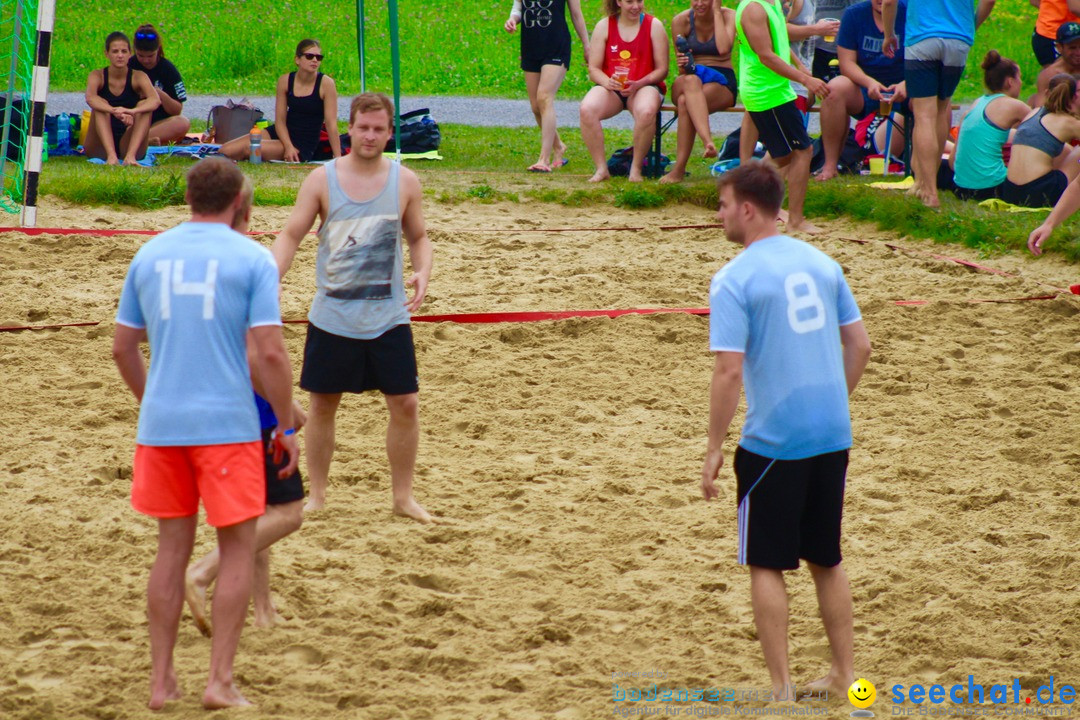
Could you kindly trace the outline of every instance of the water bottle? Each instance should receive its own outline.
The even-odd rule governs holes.
[[[254,126],[249,133],[250,151],[250,155],[249,159],[251,163],[258,164],[262,162],[261,153],[261,128]]]
[[[677,35],[676,40],[676,47],[679,52],[687,56],[688,60],[686,65],[683,69],[684,74],[693,74],[695,71],[695,66],[693,54],[690,49],[688,40],[683,35]]]
[[[68,113],[61,113],[57,119],[57,128],[56,149],[62,151],[70,149],[70,119]]]

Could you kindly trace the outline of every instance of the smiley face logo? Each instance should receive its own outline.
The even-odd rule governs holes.
[[[864,678],[859,678],[848,688],[848,698],[852,705],[860,709],[865,709],[870,707],[876,700],[876,690],[873,684]]]

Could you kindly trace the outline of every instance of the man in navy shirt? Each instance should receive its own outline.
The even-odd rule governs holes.
[[[824,181],[836,176],[840,152],[847,134],[850,117],[861,119],[878,112],[883,92],[892,94],[891,99],[894,105],[906,101],[906,86],[904,82],[904,60],[902,51],[890,58],[883,53],[884,30],[881,0],[864,0],[848,8],[843,14],[837,41],[838,54],[841,74],[829,82],[831,93],[823,102],[821,109],[821,138],[826,160],[818,179]],[[906,3],[900,0],[896,22],[897,34],[903,39],[905,25]],[[892,140],[903,148],[903,134],[897,133]]]

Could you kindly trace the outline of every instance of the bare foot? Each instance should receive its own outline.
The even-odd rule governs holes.
[[[315,511],[321,511],[325,505],[325,496],[317,496],[314,494],[310,494],[303,508],[304,513]]]
[[[658,182],[662,184],[674,184],[682,182],[685,176],[685,171],[678,171],[674,169],[660,178]]]
[[[207,586],[201,583],[189,571],[185,575],[185,600],[191,612],[195,625],[205,637],[212,637],[212,630],[206,614],[206,600]]]
[[[154,710],[159,710],[163,708],[166,702],[179,699],[183,696],[178,685],[175,671],[170,671],[167,676],[163,685],[158,688],[151,687],[151,696],[148,705],[149,709]]]
[[[401,502],[395,501],[393,507],[393,512],[397,515],[414,519],[423,524],[433,524],[434,522],[429,513],[411,497],[406,500]]]
[[[255,607],[254,616],[254,626],[261,628],[272,628],[284,619],[278,612],[271,602],[269,608],[261,608],[258,606]]]
[[[787,231],[790,233],[797,232],[809,235],[816,235],[822,233],[822,229],[814,225],[805,219],[800,220],[802,221],[794,222],[789,221],[787,224]]]
[[[711,142],[706,143],[704,147],[703,158],[712,158],[717,157],[718,153],[717,149],[714,143],[710,141]]]
[[[781,208],[779,211],[777,218],[778,222],[787,223],[789,219],[788,211]]]
[[[587,181],[591,183],[596,183],[603,182],[610,179],[610,174],[606,168],[604,168],[597,170],[593,176]]]
[[[125,158],[123,165],[130,167],[136,167],[140,165],[137,160],[133,158]]]
[[[823,691],[829,693],[833,693],[842,698],[846,697],[848,689],[855,680],[855,677],[845,678],[830,672],[830,674],[817,680],[808,683],[804,686],[804,690],[815,694],[819,694]]]
[[[822,182],[827,181],[833,178],[838,176],[838,172],[835,168],[830,170],[827,166],[816,176],[817,181]]]
[[[115,166],[120,164],[119,158],[117,157],[106,158],[106,164],[109,165],[113,165]]]
[[[643,182],[644,178],[640,171],[631,171],[628,177],[628,182],[634,183],[638,183]]]
[[[940,208],[940,201],[936,192],[932,193],[924,191],[920,191],[917,195],[926,207],[933,209],[937,209]]]
[[[205,709],[218,709],[234,707],[250,706],[253,704],[244,698],[234,685],[231,684],[226,686],[222,685],[208,685],[203,697],[202,703]]]

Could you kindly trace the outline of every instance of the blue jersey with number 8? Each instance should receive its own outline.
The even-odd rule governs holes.
[[[278,270],[268,249],[222,224],[188,222],[154,237],[138,251],[129,269],[119,303],[117,323],[136,328],[146,328],[151,350],[150,368],[140,410],[137,442],[152,446],[214,445],[256,441],[261,437],[246,354],[245,335],[249,327],[281,324],[278,300]]]
[[[839,265],[820,250],[788,236],[772,236],[752,243],[714,276],[710,289],[710,350],[744,353],[743,376],[748,409],[739,445],[752,452],[774,459],[797,460],[851,447],[851,430],[839,327],[861,320],[861,315]]]

